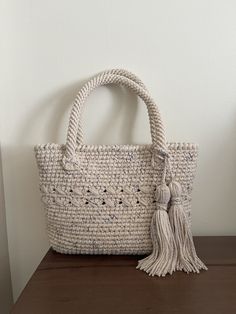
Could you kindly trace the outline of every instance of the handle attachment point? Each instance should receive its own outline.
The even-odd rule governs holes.
[[[76,156],[69,157],[68,158],[65,154],[62,159],[62,165],[64,169],[64,170],[68,171],[72,171],[80,169],[79,168],[79,162]]]

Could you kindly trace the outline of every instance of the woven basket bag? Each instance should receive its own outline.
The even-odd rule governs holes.
[[[53,144],[35,145],[35,152],[40,178],[40,188],[47,218],[47,228],[51,246],[57,252],[69,254],[126,254],[149,255],[139,261],[137,268],[145,271],[150,275],[164,276],[168,273],[172,274],[174,270],[182,270],[186,272],[198,272],[206,267],[196,254],[190,228],[190,214],[191,194],[196,167],[198,149],[195,144],[183,143],[166,143],[165,132],[160,113],[154,101],[150,96],[145,86],[137,76],[125,70],[114,69],[103,72],[89,80],[80,90],[72,106],[65,145]],[[152,144],[140,145],[87,145],[83,143],[83,134],[81,126],[81,114],[87,98],[94,89],[107,84],[117,84],[128,88],[140,97],[146,105],[149,117]]]

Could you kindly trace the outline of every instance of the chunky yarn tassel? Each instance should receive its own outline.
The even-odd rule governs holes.
[[[204,264],[198,257],[195,249],[191,231],[187,216],[183,207],[182,200],[182,189],[180,183],[172,180],[169,185],[171,196],[171,206],[169,210],[169,216],[170,222],[174,235],[178,253],[177,262],[177,270],[183,270],[188,273],[191,272],[199,273],[200,269],[203,269],[207,270],[207,268]]]
[[[158,276],[164,276],[168,273],[171,274],[175,271],[176,267],[177,255],[176,247],[173,234],[169,220],[167,210],[167,206],[169,202],[170,198],[170,191],[168,187],[164,182],[156,188],[156,205],[157,207],[153,215],[151,223],[151,238],[153,246],[153,250],[151,254],[145,258],[139,261],[137,268],[146,272],[151,276],[157,275]]]

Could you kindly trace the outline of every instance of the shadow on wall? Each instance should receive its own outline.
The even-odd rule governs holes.
[[[193,231],[195,235],[236,235],[236,228],[235,224],[236,218],[235,197],[236,167],[236,110],[235,115],[231,115],[226,121],[218,126],[218,129],[214,124],[214,115],[209,123],[207,134],[204,134],[204,141],[200,146],[200,152],[196,179],[194,185],[193,199],[194,203],[192,214],[193,218],[193,226],[197,226],[196,231],[193,227]],[[207,128],[203,128],[205,131]]]
[[[67,129],[68,124],[63,123],[66,115],[68,121],[71,104],[83,82],[79,82],[65,88],[45,99],[35,106],[25,119],[23,128],[18,131],[18,136],[16,141],[20,145],[5,147],[5,157],[8,161],[8,165],[6,183],[8,215],[10,252],[13,284],[14,297],[15,301],[19,294],[48,248],[48,242],[45,230],[46,226],[43,207],[40,201],[40,195],[38,187],[39,183],[38,173],[32,144],[28,144],[35,140],[37,134],[40,134],[40,139],[48,138],[46,142],[59,142],[62,128]],[[121,131],[119,136],[124,143],[132,143],[132,131],[135,120],[137,108],[137,97],[122,88],[111,86],[107,87],[112,99],[109,112],[107,113],[106,120],[102,122],[102,127],[98,130],[94,130],[95,135],[93,139],[95,143],[100,143],[109,140],[109,136],[114,130],[114,125],[116,125],[118,118],[122,118],[122,127],[118,127]],[[66,132],[64,132],[64,139],[66,139]]]
[[[11,307],[13,303],[12,291],[11,278],[9,261],[8,242],[7,235],[6,218],[5,207],[4,196],[4,192],[2,172],[1,144],[0,146],[0,313],[9,313]]]
[[[34,130],[41,130],[48,142],[53,142],[58,143],[61,136],[61,132],[63,131],[64,144],[65,143],[70,111],[72,103],[76,96],[78,91],[86,81],[82,81],[64,89],[59,92],[54,94],[40,102],[36,107],[36,108],[28,117],[24,126],[19,135],[19,140],[21,141],[28,138],[29,132],[34,132]],[[133,132],[132,132],[136,117],[138,97],[126,89],[111,84],[106,87],[111,95],[112,101],[109,105],[109,112],[105,113],[107,114],[106,119],[103,119],[101,126],[98,130],[94,128],[93,139],[94,143],[98,144],[101,143],[109,143],[110,135],[113,133],[120,118],[122,119],[122,125],[120,128],[120,134],[119,136],[122,143],[132,143],[133,139]],[[52,112],[47,113],[50,107]],[[84,125],[83,118],[82,120],[82,125]],[[64,120],[67,124],[63,123]],[[84,108],[87,105],[86,102]]]

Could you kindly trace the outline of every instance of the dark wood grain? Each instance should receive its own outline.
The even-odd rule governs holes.
[[[203,237],[195,239],[199,254],[209,267],[207,272],[202,272],[198,275],[194,274],[189,275],[179,272],[165,278],[149,277],[145,273],[135,269],[138,257],[134,256],[68,256],[49,251],[30,280],[13,309],[12,313],[55,314],[66,313],[124,314],[135,313],[139,314],[152,313],[176,313],[187,314],[203,313],[226,314],[236,313],[236,237]]]

